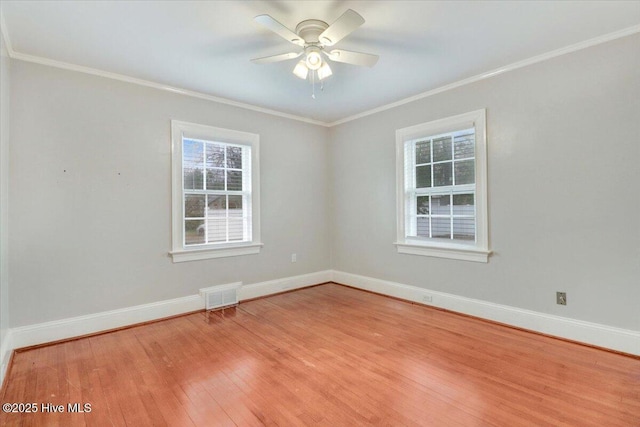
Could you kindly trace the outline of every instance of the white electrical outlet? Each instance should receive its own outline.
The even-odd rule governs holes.
[[[291,253],[291,262],[293,263],[297,262],[297,254],[293,253],[292,255]]]
[[[423,299],[422,297],[423,302],[430,303],[432,302],[432,296],[430,295],[423,295]]]

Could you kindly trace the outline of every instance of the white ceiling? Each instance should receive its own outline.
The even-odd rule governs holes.
[[[640,1],[278,1],[2,1],[3,31],[17,57],[29,55],[137,78],[329,123],[470,77],[587,40],[632,27],[640,28]],[[334,74],[326,81],[323,92],[311,99],[311,83],[296,78],[291,72],[296,60],[266,65],[254,65],[248,59],[293,51],[297,48],[253,21],[255,15],[269,14],[293,30],[299,21],[314,18],[331,23],[350,7],[367,20],[362,26],[337,44],[337,48],[377,54],[381,59],[373,69],[332,63]]]

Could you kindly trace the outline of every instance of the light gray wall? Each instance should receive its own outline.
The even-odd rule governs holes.
[[[640,331],[640,178],[640,36],[634,35],[500,75],[332,128],[330,132],[330,174],[332,181],[332,264],[336,270],[393,281],[477,299]],[[395,247],[395,130],[401,128],[482,108],[487,110],[490,247],[495,253],[487,264],[397,254]],[[568,306],[555,305],[555,291],[568,292]]]
[[[632,329],[640,329],[637,302],[640,298],[640,226],[636,218],[640,208],[640,126],[639,39],[636,35],[510,72],[330,129],[97,77],[16,61],[11,62],[10,242],[11,326],[15,327],[195,294],[200,287],[241,280],[246,284],[332,268],[497,303]],[[495,254],[487,265],[398,254],[395,250],[395,129],[486,107],[488,120],[490,241]],[[170,248],[170,118],[261,134],[262,235],[265,246],[261,255],[173,264],[167,254]],[[568,291],[568,306],[555,306],[555,290]],[[299,254],[297,264],[289,262],[292,252]],[[0,297],[6,303],[6,285]]]
[[[11,327],[15,327],[196,294],[199,288],[238,281],[246,284],[330,269],[329,249],[327,159],[327,128],[103,78],[14,60],[12,64],[11,139],[10,230]],[[255,133],[261,136],[261,220],[263,251],[258,255],[174,264],[168,255],[171,245],[170,119],[180,120]],[[298,263],[291,263],[291,253],[297,253]]]
[[[9,188],[9,140],[10,104],[10,60],[3,37],[0,33],[0,348],[4,347],[9,325],[9,307],[8,242]],[[6,355],[0,353],[1,360]],[[0,378],[3,373],[0,369]],[[0,363],[6,362],[4,359]]]

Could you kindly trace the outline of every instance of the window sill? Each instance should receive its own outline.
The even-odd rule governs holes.
[[[208,259],[228,257],[247,255],[258,254],[264,244],[260,243],[246,243],[230,246],[230,245],[212,248],[213,247],[194,249],[178,250],[170,252],[174,263],[184,262]]]
[[[428,245],[415,242],[396,242],[397,249],[398,253],[426,256],[452,259],[476,262],[487,263],[491,251],[469,246],[454,244],[437,244],[431,243]]]

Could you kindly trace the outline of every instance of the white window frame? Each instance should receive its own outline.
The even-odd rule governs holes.
[[[259,253],[263,245],[260,239],[260,202],[259,159],[259,135],[251,133],[179,121],[171,120],[172,148],[172,251],[170,251],[174,263],[225,257],[255,254]],[[251,148],[251,242],[220,243],[199,245],[193,247],[184,245],[184,204],[183,175],[183,142],[185,138],[248,146]]]
[[[488,234],[487,195],[487,158],[486,135],[486,110],[482,109],[471,112],[429,122],[397,130],[396,134],[397,238],[395,244],[399,253],[480,262],[486,263],[490,254]],[[405,143],[418,139],[471,128],[475,128],[475,198],[476,220],[476,236],[475,241],[466,242],[462,241],[447,241],[433,239],[417,238],[406,235],[406,197],[407,192],[405,180]]]

